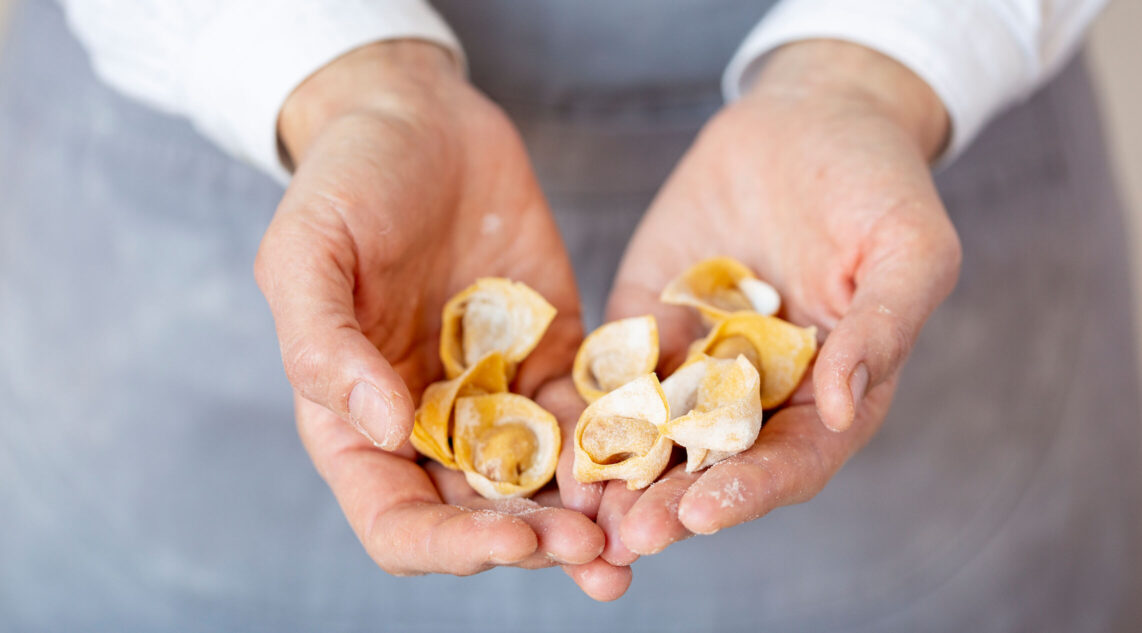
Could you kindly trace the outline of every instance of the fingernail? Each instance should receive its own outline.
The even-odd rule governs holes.
[[[393,403],[387,398],[374,386],[363,381],[358,383],[351,392],[348,403],[350,420],[356,429],[376,446],[389,450],[396,447],[390,446],[392,439],[388,437],[394,412]]]
[[[853,372],[850,378],[849,384],[853,401],[854,417],[866,393],[869,381],[869,372],[867,367],[864,363],[860,363]]]

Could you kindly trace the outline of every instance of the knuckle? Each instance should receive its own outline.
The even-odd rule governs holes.
[[[879,382],[879,378],[893,372],[909,355],[919,330],[919,325],[903,315],[891,312],[883,306],[869,309],[865,314],[863,329],[866,333],[864,342],[859,345],[870,364],[873,382]],[[840,367],[847,367],[859,357],[835,358]]]
[[[963,246],[958,234],[949,222],[941,246],[940,259],[946,263],[945,272],[945,280],[948,293],[958,279],[963,261]]]
[[[379,568],[391,575],[398,577],[409,577],[421,575],[426,572],[414,568],[394,557],[400,548],[395,547],[383,535],[384,514],[375,514],[359,535],[359,539],[363,545],[367,554]]]
[[[322,348],[297,340],[289,342],[283,341],[283,364],[288,381],[305,397],[312,400],[314,394],[323,392],[327,382],[327,373],[325,369],[328,364],[328,355]]]
[[[909,356],[917,330],[905,319],[881,315],[877,327],[878,331],[866,349],[872,384],[876,384],[897,370]]]
[[[889,354],[886,360],[890,366],[894,367],[903,361],[910,352],[915,334],[915,328],[907,321],[903,319],[890,319],[885,325],[885,333],[888,343],[885,347]]]
[[[274,268],[273,259],[274,260],[272,238],[268,232],[260,244],[255,257],[253,269],[254,277],[256,283],[264,295],[269,295],[273,285],[273,277],[272,272]]]
[[[945,211],[939,201],[920,194],[910,194],[895,200],[873,228],[873,235],[878,241],[912,253],[930,256],[934,253],[945,254],[942,248],[949,243],[949,236],[954,237],[954,231]]]
[[[899,223],[890,234],[891,241],[902,251],[911,255],[922,257],[931,257],[934,249],[938,243],[938,238],[931,228],[923,223],[915,220]]]

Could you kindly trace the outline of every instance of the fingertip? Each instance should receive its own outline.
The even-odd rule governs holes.
[[[825,427],[836,433],[844,432],[851,428],[855,421],[858,410],[869,386],[870,374],[868,367],[864,362],[859,362],[847,378],[838,384],[824,384],[821,388],[822,392],[818,398],[818,414]]]
[[[856,412],[860,407],[863,399],[867,392],[870,381],[870,373],[866,363],[860,362],[855,369],[850,375],[848,383],[850,392],[853,410],[853,416],[849,421],[850,425],[855,418]]]
[[[663,550],[667,545],[655,534],[656,526],[638,520],[639,516],[629,516],[624,518],[619,527],[620,537],[626,548],[638,556],[653,555]]]
[[[556,477],[562,506],[580,513],[592,520],[596,520],[603,496],[604,486],[603,482],[581,483],[574,477],[574,465],[573,436],[564,432],[564,447],[557,466]]]
[[[620,535],[622,523],[630,510],[637,502],[643,491],[630,491],[623,481],[613,480],[608,482],[604,496],[599,508],[597,523],[606,535],[606,545],[601,556],[604,560],[613,565],[624,566],[630,565],[638,558],[638,554],[630,550]]]
[[[580,564],[589,562],[601,556],[606,546],[606,539],[605,535],[601,530],[597,530],[588,536],[582,539],[579,548],[579,555],[574,557],[570,556],[565,557],[566,562],[576,564]]]
[[[600,558],[583,565],[562,567],[566,574],[591,598],[600,602],[609,602],[617,599],[624,595],[631,583],[633,576],[632,570],[628,567],[614,567]]]
[[[568,484],[561,482],[560,490],[561,502],[565,508],[578,512],[592,520],[596,520],[603,493],[604,487],[601,483],[582,484],[575,481]]]
[[[695,491],[684,496],[679,506],[679,520],[687,529],[696,534],[711,535],[721,530],[718,509],[719,502],[710,495]]]
[[[602,559],[614,566],[626,567],[631,565],[640,557],[639,553],[634,552],[627,546],[620,536],[609,536],[606,540],[604,550],[599,554]]]
[[[533,528],[540,537],[539,548],[545,552],[551,559],[564,564],[583,564],[598,558],[605,548],[606,538],[601,528],[589,519],[578,513],[565,510],[548,509],[543,511],[551,519]]]
[[[678,518],[682,525],[695,534],[711,535],[724,528],[755,517],[757,503],[763,500],[751,491],[766,489],[754,477],[755,472],[727,462],[722,462],[705,473],[701,479],[688,489],[679,501]]]
[[[642,512],[637,505],[623,520],[618,530],[623,544],[629,551],[638,556],[645,556],[657,554],[673,544],[690,537],[693,531],[687,529],[676,516],[664,517],[658,514]]]
[[[415,407],[411,396],[406,385],[398,378],[389,393],[390,402],[392,407],[392,414],[388,421],[384,438],[381,443],[381,448],[391,451],[395,451],[407,443],[412,432],[415,414]]]
[[[478,542],[487,549],[487,561],[499,565],[510,565],[519,563],[531,556],[537,551],[539,543],[538,538],[530,526],[524,521],[516,517],[486,510],[479,510],[468,513],[468,525],[463,529],[466,533],[464,540],[473,548]]]
[[[824,426],[833,432],[842,432],[851,427],[855,414],[855,408],[852,396],[852,390],[846,385],[849,381],[843,371],[836,367],[829,369],[827,363],[818,363],[814,376],[814,397],[819,417]],[[867,377],[867,368],[864,373]]]
[[[604,531],[592,520],[580,514],[578,516],[590,527],[581,535],[582,546],[583,552],[594,554],[586,562],[601,555],[606,546],[606,536]]]
[[[679,501],[699,476],[685,471],[679,466],[672,470],[662,479],[647,488],[625,515],[619,528],[622,540],[631,551],[639,555],[656,554],[667,547],[692,535],[678,519]]]
[[[753,448],[737,457],[721,462],[710,469],[681,498],[678,511],[679,521],[689,530],[697,534],[710,535],[723,529],[756,519],[768,513],[781,493],[785,482],[774,476],[769,456],[763,453],[764,449],[756,444]]]
[[[640,554],[631,549],[622,535],[622,525],[625,520],[623,516],[611,516],[602,527],[605,534],[605,546],[600,555],[602,559],[615,566],[628,566],[632,564],[638,559]]]

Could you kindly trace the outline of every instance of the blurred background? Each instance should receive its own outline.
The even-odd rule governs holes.
[[[1135,319],[1137,325],[1142,314],[1142,76],[1137,66],[1142,47],[1138,41],[1139,28],[1142,24],[1142,0],[1114,0],[1096,23],[1088,47],[1090,63],[1100,90],[1105,132],[1112,154],[1120,193],[1127,209],[1133,239],[1132,243]],[[1142,335],[1137,340],[1138,357],[1142,358]]]
[[[1088,48],[1088,60],[1100,89],[1105,131],[1113,157],[1119,190],[1125,205],[1130,211],[1128,218],[1133,238],[1134,297],[1135,315],[1142,314],[1142,76],[1139,72],[1138,63],[1142,49],[1137,40],[1142,21],[1142,0],[1114,0],[1097,22],[1090,37]],[[0,40],[6,34],[8,9],[16,0],[0,0]],[[1142,359],[1142,337],[1138,337],[1137,346],[1138,356]]]

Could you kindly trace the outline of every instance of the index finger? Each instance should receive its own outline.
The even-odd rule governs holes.
[[[763,426],[756,442],[751,448],[712,467],[688,489],[678,505],[678,518],[689,531],[702,534],[711,534],[721,529],[759,518],[777,507],[804,502],[819,493],[841,466],[867,442],[875,432],[888,408],[896,381],[894,377],[873,389],[863,401],[853,426],[843,432],[831,431],[821,423],[814,403],[800,404],[781,410]]]
[[[598,557],[604,546],[604,535],[597,525],[579,512],[559,507],[543,505],[537,501],[527,498],[485,499],[470,487],[461,473],[448,470],[437,464],[429,464],[426,470],[445,501],[450,504],[481,511],[491,514],[498,513],[518,517],[529,525],[537,537],[537,547],[532,556],[517,564],[526,568],[538,568],[558,564],[584,564]]]
[[[531,556],[539,546],[536,534],[524,520],[510,515],[469,509],[444,504],[425,471],[407,458],[377,449],[329,410],[296,396],[299,434],[317,469],[331,488],[352,528],[370,556],[385,571],[398,575],[437,573],[467,575],[480,572],[496,565],[517,564]]]

